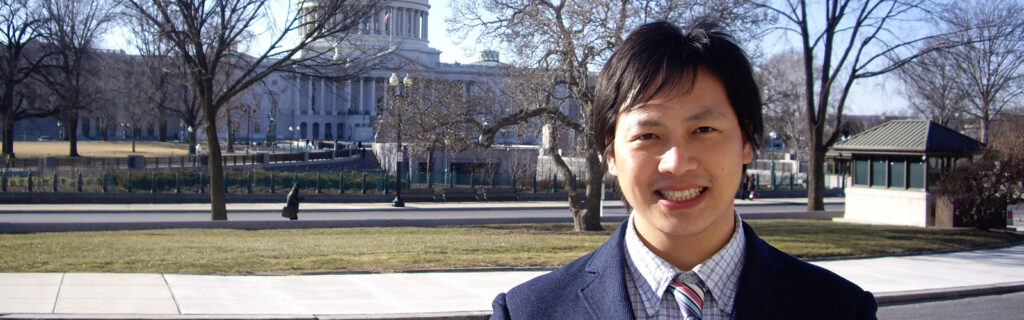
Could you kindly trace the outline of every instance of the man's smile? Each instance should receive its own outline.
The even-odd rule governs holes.
[[[667,200],[677,202],[681,202],[690,200],[697,197],[708,189],[704,187],[698,187],[682,190],[662,190],[656,191],[657,193]]]

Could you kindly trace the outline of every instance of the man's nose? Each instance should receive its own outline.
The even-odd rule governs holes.
[[[674,145],[663,154],[659,163],[659,172],[676,175],[680,175],[697,167],[697,162],[693,153],[689,149],[682,145]]]

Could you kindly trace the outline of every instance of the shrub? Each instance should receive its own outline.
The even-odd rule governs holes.
[[[935,193],[940,196],[947,197],[953,205],[954,213],[954,226],[973,227],[984,229],[1006,227],[1006,208],[1008,204],[1020,202],[1024,193],[1024,155],[1020,151],[1013,153],[990,148],[973,160],[961,164],[941,176],[936,186]]]

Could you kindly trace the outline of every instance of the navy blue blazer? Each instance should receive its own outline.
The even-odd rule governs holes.
[[[836,274],[793,257],[769,245],[757,236],[750,226],[742,223],[746,239],[745,261],[741,271],[739,288],[734,303],[734,319],[874,319],[877,307],[874,296]],[[625,283],[625,268],[624,237],[626,226],[624,221],[607,242],[594,251],[552,272],[531,280],[497,296],[493,302],[493,319],[635,319]]]

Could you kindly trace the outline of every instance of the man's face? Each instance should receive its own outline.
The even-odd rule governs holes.
[[[709,233],[732,232],[733,199],[742,175],[742,166],[752,160],[752,148],[744,139],[737,119],[728,100],[724,86],[716,75],[700,67],[693,88],[688,94],[681,89],[667,89],[646,103],[626,112],[620,113],[612,142],[615,149],[608,159],[609,174],[617,177],[626,200],[638,212],[634,223],[641,235],[651,236],[650,231],[669,238],[703,236]]]

